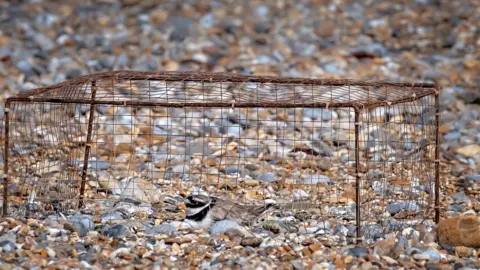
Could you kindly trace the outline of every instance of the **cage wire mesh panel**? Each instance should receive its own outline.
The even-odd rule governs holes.
[[[50,212],[66,212],[85,207],[99,213],[107,212],[124,199],[136,201],[137,208],[129,211],[142,211],[150,215],[159,207],[164,207],[167,195],[183,195],[199,192],[251,206],[273,204],[273,209],[262,214],[262,221],[275,214],[287,223],[307,231],[323,221],[333,224],[346,224],[350,233],[372,238],[377,233],[401,229],[434,217],[438,182],[437,132],[438,128],[438,91],[434,85],[244,76],[229,74],[201,73],[181,73],[111,72],[87,76],[10,98],[7,102],[9,127],[6,134],[9,214],[45,215]],[[255,218],[245,221],[251,225],[259,221]]]

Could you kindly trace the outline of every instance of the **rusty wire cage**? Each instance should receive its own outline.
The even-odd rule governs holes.
[[[379,224],[386,230],[414,225],[426,220],[439,220],[439,159],[438,154],[439,90],[435,85],[423,83],[399,83],[247,76],[219,73],[183,73],[167,72],[155,73],[119,71],[85,76],[49,87],[38,89],[9,98],[5,106],[5,146],[3,215],[40,215],[48,211],[63,211],[85,208],[105,207],[105,202],[127,197],[149,204],[159,203],[163,195],[190,191],[194,188],[201,188],[211,194],[228,198],[247,204],[258,204],[270,199],[290,207],[288,211],[297,211],[306,201],[315,211],[313,216],[323,220],[330,219],[354,225],[357,237],[371,237]]]

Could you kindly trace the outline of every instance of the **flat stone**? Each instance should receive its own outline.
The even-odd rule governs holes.
[[[246,238],[242,239],[241,244],[243,246],[257,247],[262,243],[263,239],[258,237],[248,237],[250,238]]]
[[[213,234],[223,234],[227,231],[231,229],[234,229],[242,227],[235,221],[231,220],[222,220],[212,224],[212,225],[210,228],[210,233]]]
[[[350,255],[356,257],[365,257],[369,254],[369,250],[367,248],[363,247],[352,247],[354,248],[347,249],[345,252],[346,255]]]
[[[102,230],[102,234],[108,237],[115,238],[121,238],[130,235],[130,231],[128,227],[122,224],[117,224],[110,226],[106,227]]]
[[[94,229],[95,225],[91,216],[87,215],[75,215],[67,217],[67,219],[73,226],[79,234],[81,236],[85,236],[88,232],[89,231]]]
[[[473,181],[478,182],[476,181],[480,182],[480,174],[472,174],[474,175],[470,175],[466,176],[466,180],[469,181]]]
[[[393,202],[388,205],[386,210],[391,214],[397,214],[403,210],[410,211],[420,212],[420,207],[416,204],[412,202]]]
[[[338,118],[338,114],[332,110],[319,108],[305,108],[303,111],[303,116],[314,120],[329,121],[333,119],[333,120]]]
[[[101,222],[103,223],[107,223],[116,220],[122,220],[124,219],[122,214],[118,212],[114,212],[110,213],[105,213],[101,215],[100,214]]]
[[[257,178],[258,180],[264,182],[274,182],[276,179],[276,175],[274,173],[268,172],[270,173],[266,173],[260,174]]]
[[[163,223],[163,224],[155,226],[152,229],[155,233],[160,234],[165,234],[169,235],[177,233],[178,231],[175,226],[172,225],[167,223]]]
[[[462,156],[470,158],[480,153],[480,145],[476,144],[472,144],[474,145],[469,145],[458,148],[454,151],[458,154],[462,155]]]
[[[323,183],[330,184],[331,182],[330,178],[328,176],[317,174],[313,174],[315,175],[307,175],[303,177],[303,182],[306,184],[310,184],[314,185],[316,184]]]

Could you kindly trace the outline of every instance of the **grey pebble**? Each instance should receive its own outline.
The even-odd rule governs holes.
[[[365,55],[378,57],[382,57],[386,55],[387,54],[387,50],[382,44],[378,43],[371,43],[373,44],[362,45],[364,46],[359,46],[356,48],[352,50],[352,54],[355,55]]]
[[[480,174],[474,174],[466,176],[466,180],[469,181],[471,181],[480,182]]]
[[[330,178],[327,176],[319,174],[316,174],[312,175],[307,175],[303,177],[303,182],[306,184],[311,184],[313,185],[321,183],[325,183],[330,184],[331,182]]]
[[[230,220],[220,220],[222,221],[215,222],[210,228],[210,233],[213,234],[224,234],[227,230],[232,229],[240,228],[240,226],[236,221]]]
[[[387,211],[391,214],[397,214],[403,210],[419,212],[420,211],[420,207],[416,204],[412,202],[391,202],[387,207]]]
[[[305,108],[303,111],[303,115],[304,117],[308,117],[314,120],[331,121],[329,120],[335,119],[338,117],[337,113],[333,111],[328,109],[314,108]]]
[[[12,242],[8,240],[3,240],[5,241],[0,242],[0,247],[1,247],[3,252],[6,253],[8,253],[16,249],[16,245]]]
[[[22,60],[18,62],[16,66],[19,71],[23,73],[28,75],[32,75],[33,73],[33,68],[26,60]]]
[[[81,236],[85,236],[89,231],[94,229],[95,225],[91,216],[87,215],[75,215],[67,217],[67,219],[78,231],[80,235]]]
[[[266,173],[260,174],[257,178],[257,179],[263,182],[274,182],[276,179],[276,175],[274,173],[268,172],[270,173]]]
[[[152,229],[155,233],[160,234],[167,234],[169,235],[174,234],[178,232],[175,226],[172,225],[168,223],[162,223],[164,224],[154,226]]]
[[[431,249],[429,249],[419,254],[415,254],[413,257],[414,259],[419,260],[427,260],[431,262],[439,262],[441,259],[441,255],[438,251]]]
[[[114,211],[116,212],[109,213],[105,213],[101,215],[100,216],[102,223],[106,223],[113,220],[122,220],[124,219],[122,214],[120,212]]]
[[[346,255],[350,255],[356,257],[364,257],[368,255],[369,254],[369,250],[367,248],[363,247],[352,247],[354,248],[347,249],[345,252]]]
[[[293,268],[294,269],[298,270],[305,269],[305,267],[303,263],[299,260],[294,260],[290,262]]]
[[[115,238],[121,238],[129,235],[130,233],[130,231],[128,227],[122,224],[117,224],[110,226],[106,227],[102,230],[102,234],[108,237]]]

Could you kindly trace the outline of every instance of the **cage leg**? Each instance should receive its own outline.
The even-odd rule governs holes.
[[[360,174],[360,150],[359,139],[360,117],[360,111],[358,107],[354,107],[355,113],[355,164],[356,182],[355,186],[356,190],[356,227],[356,243],[358,244],[362,242],[361,233],[361,219],[360,215],[361,213],[360,209],[361,203],[361,196],[360,181],[361,183]]]
[[[9,159],[8,161],[9,155],[9,121],[10,103],[7,101],[5,104],[5,111],[4,116],[5,120],[4,133],[5,131],[4,152],[4,178],[3,182],[4,188],[3,193],[4,191],[3,198],[3,216],[6,217],[8,213],[8,183],[9,185],[8,173]]]
[[[91,136],[93,125],[94,113],[95,107],[93,101],[90,105],[89,117],[88,121],[87,136],[86,140],[85,149],[84,160],[82,170],[82,177],[80,191],[79,208],[82,208],[84,204],[84,195],[85,191],[86,179],[88,167],[88,162],[91,146]],[[97,87],[96,88],[96,83],[97,82],[93,81],[91,86],[92,96],[92,101],[95,99]]]
[[[439,145],[439,138],[440,116],[440,110],[439,97],[440,93],[438,91],[435,96],[435,103],[436,117],[435,122],[436,120],[435,127],[436,131],[435,138],[435,207],[434,205],[435,211],[435,222],[438,223],[440,219],[440,163],[439,150],[440,152]]]

